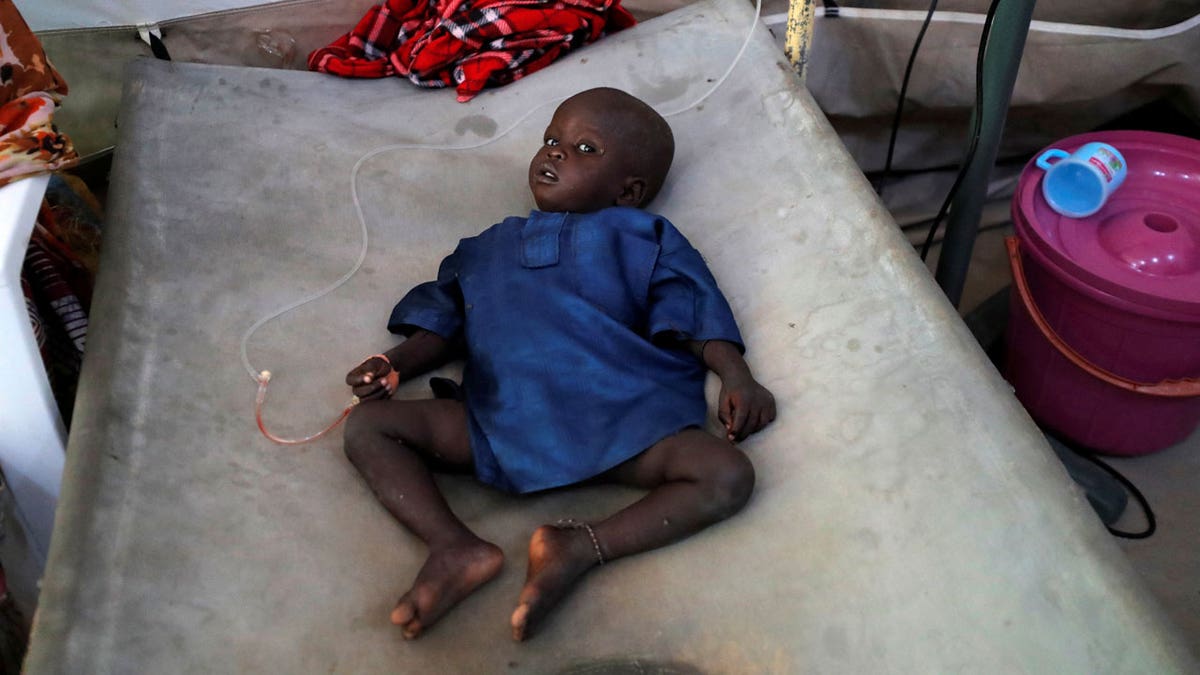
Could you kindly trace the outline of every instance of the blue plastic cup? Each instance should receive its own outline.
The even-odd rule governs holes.
[[[1109,144],[1098,142],[1092,142],[1081,146],[1073,154],[1060,149],[1051,149],[1044,152],[1037,158],[1036,164],[1046,172],[1042,182],[1042,193],[1050,207],[1062,215],[1073,218],[1084,218],[1092,215],[1101,209],[1109,197],[1124,182],[1127,172],[1127,166],[1125,160],[1118,150]]]

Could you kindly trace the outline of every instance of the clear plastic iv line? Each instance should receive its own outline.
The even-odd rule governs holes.
[[[354,265],[333,283],[260,318],[245,331],[240,341],[240,358],[244,369],[258,385],[255,407],[255,417],[261,433],[273,442],[284,445],[296,445],[306,443],[324,436],[344,420],[359,401],[357,397],[353,397],[338,417],[329,425],[315,434],[294,439],[284,438],[269,432],[262,418],[262,410],[271,376],[270,370],[257,371],[251,364],[247,352],[247,345],[254,333],[265,324],[299,307],[319,299],[341,287],[358,272],[366,258],[369,245],[369,234],[357,187],[357,177],[360,169],[365,162],[383,153],[398,150],[413,150],[456,151],[478,149],[502,139],[534,114],[551,104],[559,104],[566,96],[546,101],[534,107],[498,134],[479,142],[463,145],[402,143],[383,146],[371,150],[357,160],[350,173],[351,196],[360,228],[361,244]],[[756,0],[753,19],[740,48],[722,75],[716,79],[712,86],[690,104],[670,112],[660,113],[664,118],[677,115],[697,107],[724,84],[745,53],[761,15],[762,0]]]

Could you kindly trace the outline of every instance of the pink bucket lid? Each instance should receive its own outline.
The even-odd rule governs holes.
[[[1099,141],[1115,146],[1126,159],[1129,171],[1125,181],[1098,212],[1086,218],[1070,218],[1053,211],[1042,195],[1041,184],[1044,174],[1031,160],[1020,177],[1013,208],[1017,233],[1027,245],[1035,246],[1061,270],[1092,287],[1132,303],[1179,314],[1181,320],[1200,318],[1200,141],[1162,133],[1135,131],[1117,131],[1086,134],[1066,138],[1037,153],[1054,147],[1071,152],[1088,142]]]

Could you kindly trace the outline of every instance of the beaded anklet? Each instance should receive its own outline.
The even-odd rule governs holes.
[[[585,522],[576,520],[572,518],[559,519],[554,527],[561,529],[584,529],[590,537],[596,556],[600,565],[604,565],[606,561],[601,549],[597,538],[591,525]]]

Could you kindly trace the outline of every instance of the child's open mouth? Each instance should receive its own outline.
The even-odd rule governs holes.
[[[539,167],[537,175],[540,182],[555,183],[558,181],[558,176],[550,164],[546,163]]]

